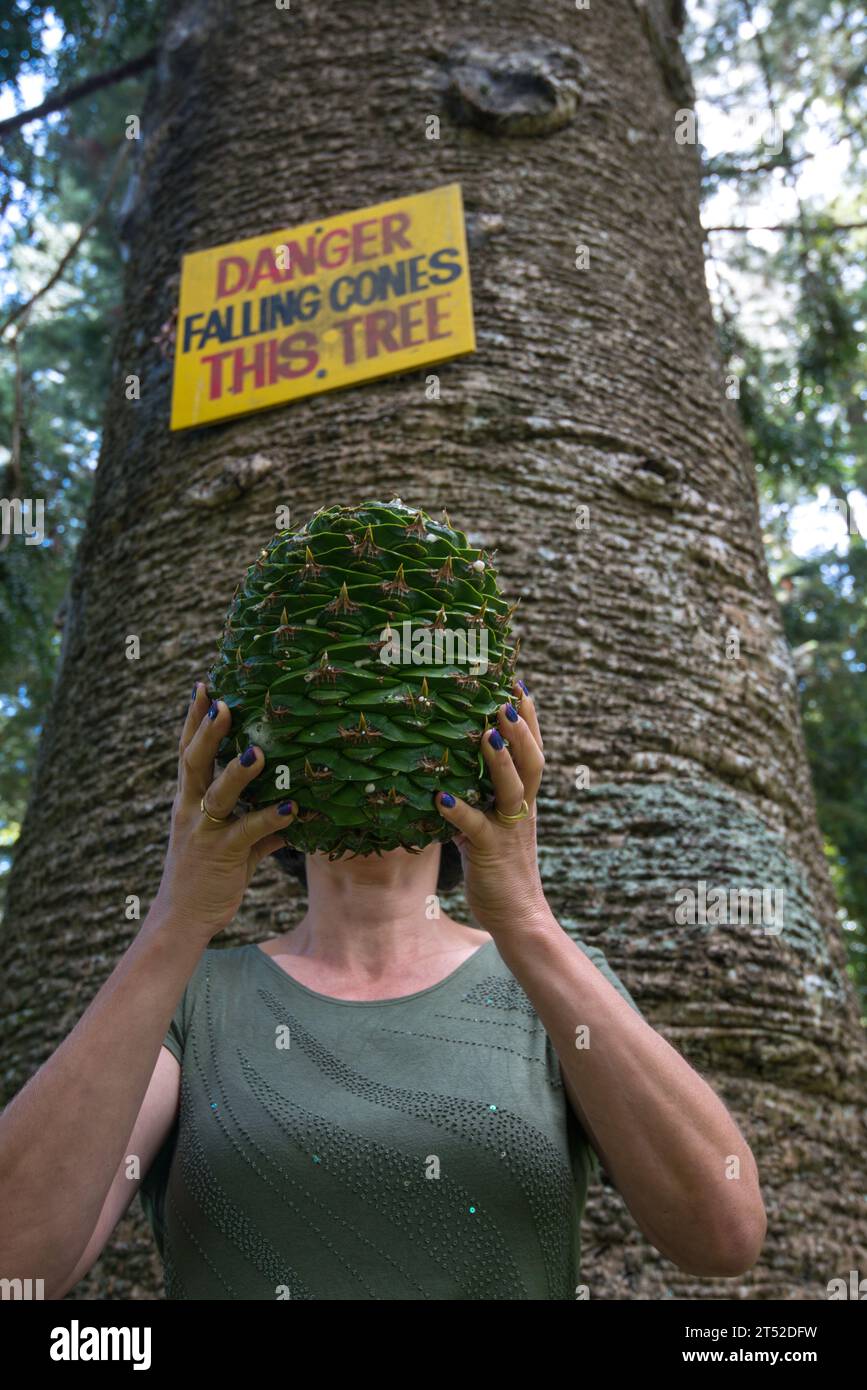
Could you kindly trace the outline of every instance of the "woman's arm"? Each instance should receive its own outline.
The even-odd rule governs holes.
[[[75,1266],[50,1296],[61,1300],[87,1274],[99,1258],[123,1215],[129,1208],[177,1119],[181,1081],[181,1065],[166,1045],[162,1046],[132,1133],[125,1147],[125,1154],[118,1166],[90,1239]],[[131,1177],[126,1155],[135,1155],[139,1161],[139,1177]]]
[[[660,1252],[690,1274],[735,1277],[752,1267],[759,1257],[767,1228],[754,1157],[722,1101],[677,1051],[646,1023],[559,925],[550,910],[512,930],[494,936],[500,954],[532,1002],[558,1054],[565,1090],[576,1114],[641,1230]]]
[[[197,934],[186,934],[183,924],[157,908],[150,913],[134,941],[70,1034],[0,1115],[0,1204],[4,1213],[0,1238],[0,1274],[6,1277],[43,1279],[46,1298],[58,1297],[58,1287],[71,1272],[90,1239],[133,1130],[169,1024],[185,986],[207,944]]]
[[[477,923],[494,937],[499,953],[533,1004],[557,1052],[566,1093],[589,1138],[645,1235],[665,1255],[692,1275],[735,1276],[748,1270],[759,1257],[766,1231],[766,1219],[753,1155],[721,1100],[679,1054],[641,1018],[557,923],[546,900],[539,875],[535,831],[535,804],[544,765],[541,736],[534,706],[521,682],[515,682],[515,702],[500,707],[497,729],[480,743],[496,792],[496,806],[512,823],[439,793],[435,801],[443,816],[458,827],[468,901]],[[576,1029],[587,1027],[588,1047],[576,1047]],[[518,819],[525,800],[529,814]]]
[[[235,818],[231,815],[242,789],[262,770],[262,753],[233,760],[213,782],[214,756],[231,720],[225,703],[208,705],[203,686],[198,684],[180,737],[178,790],[174,801],[169,846],[158,895],[139,933],[70,1034],[0,1115],[0,1277],[43,1279],[47,1297],[55,1296],[74,1272],[93,1235],[142,1106],[166,1032],[184,988],[211,939],[231,921],[258,862],[285,842],[276,829],[288,825],[294,812],[290,802]],[[227,819],[217,823],[201,814],[200,802],[205,793],[211,816]]]

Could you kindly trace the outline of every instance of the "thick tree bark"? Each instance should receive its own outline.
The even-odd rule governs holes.
[[[3,968],[14,1011],[5,1023],[6,1095],[14,1093],[69,1030],[135,930],[123,913],[129,893],[148,902],[158,883],[174,783],[177,736],[192,680],[206,671],[235,581],[274,529],[275,506],[288,503],[299,520],[320,505],[390,495],[449,515],[498,556],[505,583],[518,594],[524,675],[539,701],[549,761],[540,812],[544,880],[561,922],[604,949],[652,1023],[715,1085],[755,1146],[771,1227],[762,1263],[739,1281],[699,1280],[662,1261],[640,1236],[616,1192],[597,1188],[585,1227],[584,1277],[593,1298],[825,1298],[827,1280],[867,1266],[867,1210],[862,1199],[865,1049],[817,829],[790,662],[763,557],[752,465],[723,376],[704,282],[696,148],[675,142],[675,112],[691,100],[665,2],[616,0],[581,11],[530,0],[441,4],[306,3],[287,12],[250,0],[219,6],[200,2],[176,8],[161,47],[123,233],[129,243],[125,304],[93,502],[72,588],[64,658],[9,892]],[[177,436],[168,432],[171,366],[153,342],[174,307],[181,254],[459,180],[468,214],[478,345],[476,355],[441,368],[442,400],[425,400],[423,371]],[[693,929],[674,924],[674,893],[703,879],[711,886],[785,889],[785,926],[778,936],[744,926]],[[137,1205],[78,1297],[159,1297],[150,1241]],[[285,878],[270,864],[258,875],[226,944],[286,930],[298,907]],[[141,402],[124,398],[127,374],[142,376]],[[140,634],[141,660],[126,660],[125,638]],[[425,138],[428,115],[442,116],[440,141]],[[502,109],[517,90],[526,108],[519,117]],[[589,247],[589,267],[575,268],[577,245]],[[740,657],[726,655],[730,631],[739,634]],[[589,767],[589,787],[576,788],[576,766]],[[576,527],[577,507],[589,506],[589,528]]]

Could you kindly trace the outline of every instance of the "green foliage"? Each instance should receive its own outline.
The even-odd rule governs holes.
[[[796,653],[802,711],[820,821],[849,943],[850,971],[867,998],[867,805],[862,791],[867,770],[867,699],[865,695],[867,567],[864,542],[853,522],[857,496],[867,491],[867,229],[862,227],[867,153],[867,11],[828,0],[775,0],[759,7],[749,0],[719,0],[712,9],[695,13],[688,45],[699,91],[708,95],[710,130],[719,107],[728,119],[752,111],[758,138],[706,159],[706,205],[736,201],[738,225],[787,227],[774,235],[713,234],[710,239],[720,334],[728,369],[739,381],[739,405],[756,461],[764,510],[770,569],[783,609],[785,632]],[[794,547],[798,508],[819,501],[836,506],[842,518],[833,549]],[[822,178],[822,167],[842,144],[846,157],[832,179]]]
[[[863,926],[867,921],[867,875],[863,872],[867,839],[867,702],[865,698],[865,672],[867,668],[867,545],[857,536],[844,559],[831,554],[803,561],[791,568],[781,581],[786,634],[796,653],[805,734],[821,820],[835,886],[845,911],[852,970],[862,990],[867,986],[867,948]]]
[[[45,75],[48,90],[115,67],[148,46],[161,31],[166,5],[148,0],[56,0],[51,5],[29,4],[19,0],[6,9],[0,24],[0,85],[14,84],[28,74]],[[62,32],[59,47],[52,43],[52,30],[58,26]]]
[[[60,651],[63,602],[78,540],[82,533],[97,458],[112,339],[119,313],[121,266],[115,219],[122,183],[57,283],[18,323],[19,381],[8,329],[0,351],[0,495],[45,500],[45,539],[41,545],[27,546],[15,535],[0,553],[0,733],[4,754],[0,770],[0,847],[12,844],[22,819],[43,716],[49,702]],[[147,78],[135,78],[105,88],[49,118],[29,124],[4,138],[0,160],[0,205],[8,214],[0,225],[1,324],[49,281],[62,257],[101,200],[129,112],[141,110]],[[15,6],[0,21],[0,75],[7,84],[40,74],[47,94],[111,67],[143,49],[158,29],[161,6],[138,3],[87,5]],[[18,471],[11,468],[11,443],[16,413],[21,427]],[[50,17],[64,26],[60,43]],[[0,848],[0,870],[9,864]]]

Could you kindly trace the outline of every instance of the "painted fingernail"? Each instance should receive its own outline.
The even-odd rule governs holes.
[[[494,729],[491,733],[489,739],[490,746],[499,752],[504,746],[504,741],[498,730]]]
[[[251,766],[254,762],[256,758],[256,750],[251,744],[240,757],[239,761],[242,766],[247,767]]]
[[[278,814],[285,816],[292,814],[294,807],[294,803],[290,800],[279,804],[278,808]]]
[[[198,692],[199,687],[197,682],[193,687],[192,691],[191,702],[195,702]]]
[[[517,712],[511,703],[507,703],[505,707],[505,713],[507,718],[512,722],[517,722],[519,717]]]
[[[519,678],[518,683],[525,694],[529,695],[529,691],[527,686],[523,680]]]
[[[441,804],[450,808],[456,804],[454,796],[447,792],[442,794],[441,799]]]
[[[214,720],[219,712],[218,702],[212,701],[208,710],[208,717],[212,720]]]

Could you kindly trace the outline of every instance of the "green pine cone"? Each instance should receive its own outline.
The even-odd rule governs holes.
[[[486,810],[494,795],[478,743],[500,704],[511,698],[518,644],[508,645],[512,606],[502,597],[491,561],[446,520],[438,522],[396,500],[321,508],[305,526],[277,533],[236,588],[209,683],[213,698],[225,701],[232,714],[231,733],[221,742],[218,759],[225,763],[253,742],[265,752],[265,769],[246,789],[244,805],[258,807],[291,797],[299,806],[299,815],[286,832],[287,843],[305,851],[369,853],[448,840],[457,832],[435,810],[434,792],[445,789]]]

